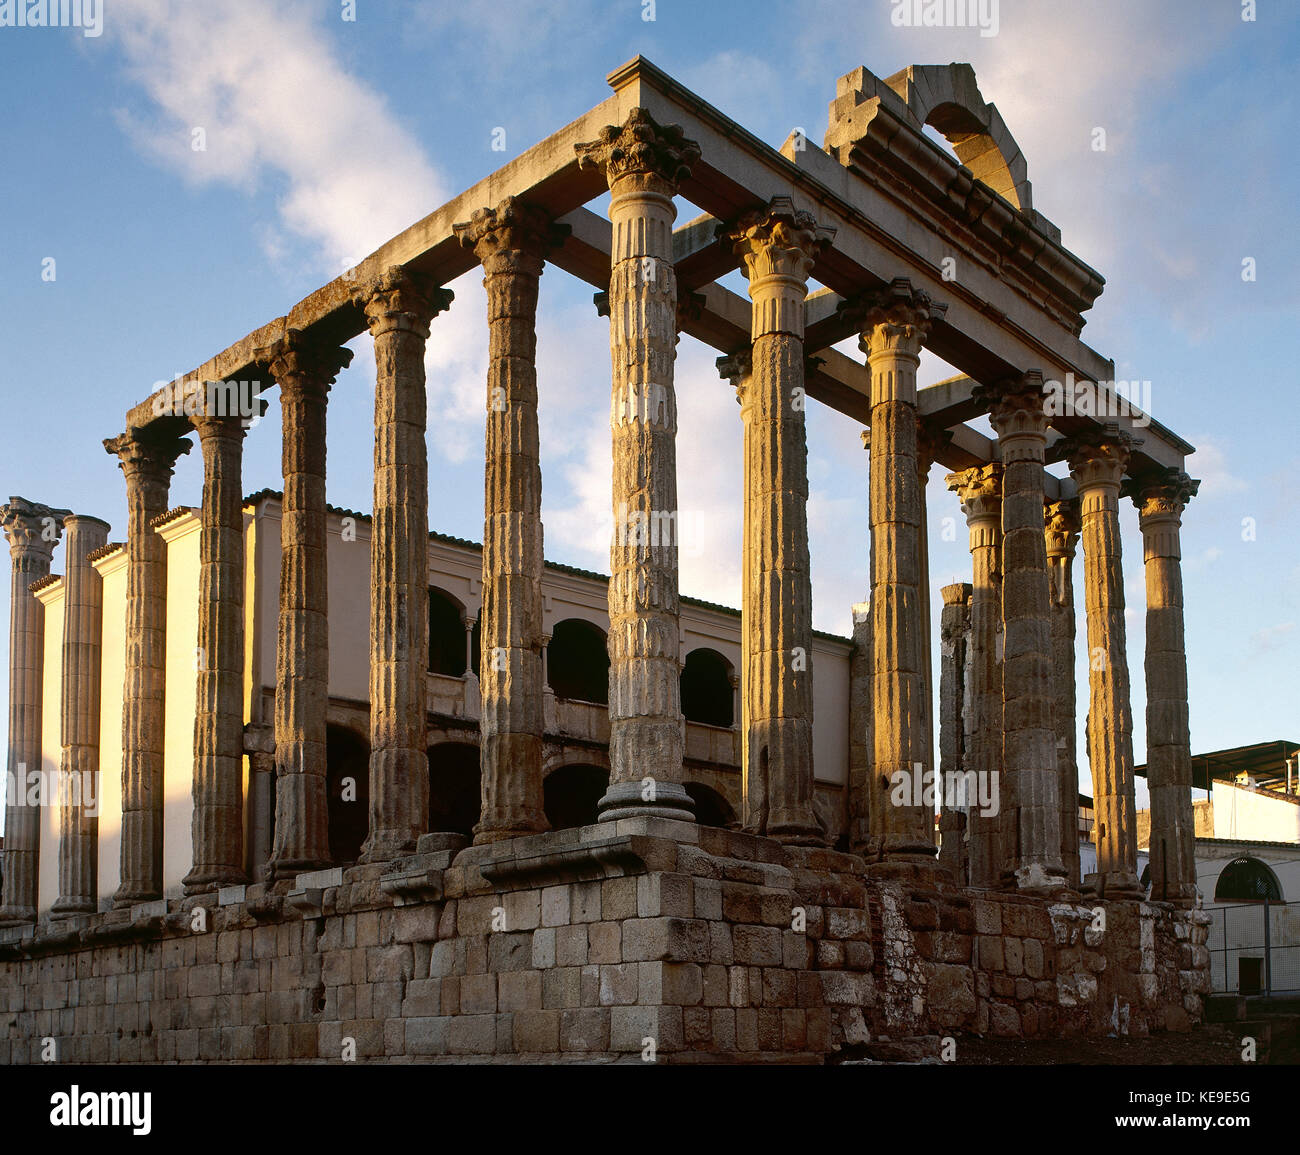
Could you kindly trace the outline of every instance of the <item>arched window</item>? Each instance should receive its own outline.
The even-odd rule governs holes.
[[[435,587],[430,587],[428,615],[429,621],[429,672],[460,678],[466,671],[465,610],[452,596]]]
[[[734,719],[734,696],[731,681],[731,667],[725,657],[712,649],[696,649],[687,656],[680,678],[681,709],[688,721],[723,727],[732,727]]]
[[[567,829],[594,824],[598,819],[597,804],[608,788],[609,774],[603,767],[589,765],[570,765],[560,767],[550,773],[544,781],[544,810],[552,829]]]
[[[478,747],[467,743],[451,742],[436,745],[428,749],[429,793],[428,829],[432,832],[454,832],[471,839],[481,814],[480,755]]]
[[[1242,856],[1231,861],[1220,874],[1216,883],[1214,902],[1282,902],[1281,887],[1275,874],[1266,864],[1251,856]]]
[[[344,727],[328,726],[326,740],[328,840],[333,865],[351,864],[359,858],[368,830],[369,743],[364,737]]]
[[[556,624],[547,651],[548,682],[556,697],[604,705],[608,703],[609,660],[605,634],[598,626],[580,619],[567,619]]]
[[[734,811],[725,798],[719,792],[703,784],[689,782],[684,784],[684,789],[693,802],[696,822],[701,825],[728,828],[736,823]]]

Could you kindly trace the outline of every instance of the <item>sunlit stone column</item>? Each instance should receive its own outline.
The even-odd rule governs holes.
[[[242,446],[246,430],[242,417],[206,415],[191,418],[200,440],[204,468],[200,540],[199,609],[196,659],[198,666],[193,768],[192,867],[183,880],[185,895],[195,895],[246,881],[243,862],[243,789],[244,557],[242,473]]]
[[[151,521],[167,512],[170,481],[176,459],[191,450],[191,441],[168,435],[154,435],[136,430],[104,442],[107,451],[117,456],[125,478],[128,509],[125,678],[123,687],[121,881],[112,899],[116,908],[162,898],[167,551],[166,543],[151,527]]]
[[[489,333],[485,467],[485,521],[482,555],[482,598],[480,642],[482,817],[474,832],[477,844],[548,830],[543,795],[544,684],[542,646],[542,590],[543,546],[537,376],[535,360],[538,292],[546,252],[562,241],[564,233],[543,210],[509,197],[496,208],[476,210],[470,222],[453,226],[461,244],[472,248],[484,268],[488,307]]]
[[[1034,370],[1016,379],[974,389],[975,398],[987,407],[996,433],[1003,472],[1002,501],[1002,615],[1004,627],[1002,673],[1003,762],[1007,774],[1002,802],[1008,821],[1003,824],[1009,861],[1003,868],[1004,881],[1024,891],[1048,891],[1063,888],[1066,879],[1061,858],[1060,809],[1053,704],[1053,652],[1051,634],[1051,586],[1044,539],[1044,462],[1047,426],[1041,374]]]
[[[255,355],[279,386],[282,412],[282,460],[283,490],[274,727],[275,824],[269,876],[274,881],[330,865],[326,751],[326,720],[329,692],[327,513],[326,504],[326,445],[328,392],[338,373],[352,361],[352,350],[311,340],[298,330],[289,330],[285,337]]]
[[[386,861],[411,850],[428,825],[429,778],[426,742],[427,726],[428,496],[424,351],[432,318],[450,305],[452,294],[419,275],[394,266],[359,294],[373,340],[377,374],[375,396],[374,498],[371,552],[371,599],[369,831],[360,861]]]
[[[965,731],[962,706],[965,695],[966,654],[970,632],[970,602],[972,586],[964,582],[942,587],[943,607],[940,627],[941,655],[940,684],[940,771],[942,783],[940,861],[959,882],[967,878],[966,848],[964,842],[968,806],[972,801],[978,806],[978,797],[971,799],[958,786],[959,777],[967,768],[967,752],[964,745]]]
[[[742,776],[741,801],[741,822],[744,829],[752,833],[761,833],[766,816],[767,788],[765,779],[754,777],[761,769],[751,750],[750,697],[755,646],[752,589],[755,572],[752,534],[754,496],[753,445],[754,390],[751,386],[752,348],[746,348],[731,355],[718,358],[716,364],[720,374],[734,387],[742,418],[742,499],[743,503],[741,553],[741,641],[739,726]]]
[[[1186,655],[1185,651],[1180,536],[1181,514],[1201,483],[1173,467],[1126,483],[1126,490],[1138,508],[1144,546],[1147,610],[1146,614],[1147,764],[1151,817],[1150,856],[1152,898],[1188,906],[1196,901],[1196,882]]]
[[[601,821],[640,814],[691,820],[692,804],[681,783],[684,736],[679,683],[679,602],[675,442],[677,419],[673,374],[677,336],[677,292],[672,241],[676,186],[699,156],[699,148],[675,126],[659,126],[644,109],[635,108],[623,126],[607,126],[596,141],[576,146],[580,164],[601,169],[611,190],[612,249],[609,297],[612,374],[613,509],[614,519],[609,596],[611,784],[600,802]]]
[[[44,648],[44,608],[28,587],[49,575],[53,551],[58,543],[69,510],[52,508],[14,496],[0,510],[0,524],[11,547],[11,575],[7,784],[3,861],[3,886],[0,925],[8,926],[34,922],[37,914],[41,805],[54,800],[42,798],[34,775],[41,774]]]
[[[1126,647],[1121,542],[1118,509],[1120,485],[1134,441],[1127,433],[1097,431],[1067,439],[1060,448],[1067,458],[1079,497],[1082,530],[1090,689],[1088,724],[1088,750],[1093,780],[1097,855],[1096,891],[1100,897],[1133,898],[1142,894],[1137,875],[1136,814],[1131,712]]]
[[[935,851],[933,808],[924,804],[923,784],[931,778],[931,742],[926,736],[924,622],[921,527],[923,495],[918,477],[916,372],[925,335],[944,309],[904,279],[896,279],[887,289],[844,306],[861,331],[860,347],[867,355],[871,376],[870,474],[873,787],[870,810],[873,853],[886,863],[933,864]]]
[[[766,802],[747,802],[747,813],[762,815],[756,830],[790,844],[823,845],[826,839],[813,810],[812,671],[811,587],[807,519],[808,494],[803,342],[806,284],[817,255],[833,236],[806,212],[796,212],[789,198],[780,197],[741,219],[727,238],[748,280],[751,299],[752,398],[749,422],[749,544],[753,657],[748,710],[751,756],[766,772]]]
[[[947,487],[959,495],[967,520],[972,561],[972,585],[970,612],[971,683],[968,696],[974,716],[971,727],[972,739],[965,766],[976,773],[980,789],[988,791],[994,782],[998,788],[999,813],[985,814],[974,798],[968,812],[969,881],[972,886],[988,888],[998,884],[1005,857],[1001,832],[1000,807],[1005,804],[1002,769],[1002,725],[1001,666],[997,649],[998,626],[1001,616],[1001,576],[1000,567],[1002,467],[996,462],[947,475]]]
[[[60,917],[95,913],[98,906],[98,790],[103,610],[102,579],[91,563],[91,555],[105,546],[110,525],[92,516],[72,515],[64,518],[66,563],[62,665],[60,783],[59,895],[51,907],[51,916]]]
[[[1056,732],[1058,783],[1061,820],[1061,850],[1067,885],[1076,890],[1081,884],[1078,820],[1077,758],[1076,751],[1075,621],[1073,567],[1080,527],[1077,500],[1048,502],[1045,507],[1045,543],[1052,584],[1051,632],[1052,636],[1055,701],[1053,714]]]

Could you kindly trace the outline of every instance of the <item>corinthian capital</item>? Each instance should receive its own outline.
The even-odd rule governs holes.
[[[1125,481],[1122,487],[1122,495],[1130,497],[1138,510],[1141,520],[1163,517],[1179,518],[1187,504],[1198,492],[1200,481],[1192,478],[1176,466],[1153,471]]]
[[[256,350],[254,360],[266,369],[283,390],[292,389],[324,395],[341,370],[349,365],[353,357],[352,350],[322,341],[314,340],[298,329],[288,329],[283,337],[270,345]]]
[[[14,569],[20,572],[47,567],[62,532],[65,519],[72,516],[72,510],[57,509],[13,495],[6,506],[0,507],[0,526],[9,542]]]
[[[1030,370],[1023,374],[990,384],[975,385],[971,397],[988,411],[992,425],[1003,443],[1020,438],[1044,439],[1049,423],[1045,413],[1045,398],[1043,377],[1039,370]],[[1004,461],[1008,460],[1004,444]]]
[[[138,429],[131,429],[117,437],[102,441],[106,452],[119,458],[119,466],[128,480],[138,477],[165,484],[171,478],[176,460],[191,451],[192,445],[188,438]]]
[[[440,287],[427,275],[394,265],[368,283],[358,288],[353,295],[353,301],[364,310],[371,336],[378,336],[395,328],[417,333],[427,339],[431,319],[449,306],[455,294],[451,291]]]
[[[741,262],[742,269],[752,286],[770,277],[789,279],[804,287],[819,254],[833,239],[836,230],[819,225],[811,213],[796,210],[790,198],[781,196],[772,199],[764,208],[744,214],[731,226],[719,226],[719,232]]]
[[[1046,502],[1044,508],[1044,524],[1046,551],[1049,559],[1059,558],[1072,559],[1075,555],[1081,527],[1080,513],[1077,499]]]
[[[947,306],[933,301],[925,291],[914,289],[908,278],[896,278],[884,289],[864,294],[841,303],[838,311],[860,331],[860,350],[869,355],[886,351],[894,351],[917,356],[933,323],[943,317]]]
[[[569,225],[557,224],[547,211],[512,196],[506,198],[496,207],[476,210],[469,221],[453,225],[453,232],[463,247],[472,249],[489,277],[497,274],[522,273],[540,276],[546,253],[562,244],[570,231]]]
[[[611,190],[616,182],[627,177],[640,177],[660,184],[660,191],[673,191],[681,179],[688,175],[701,154],[697,142],[686,139],[680,126],[658,124],[647,110],[635,106],[622,126],[606,126],[595,141],[575,145],[580,168],[594,167],[603,171]]]
[[[1067,461],[1079,492],[1099,486],[1111,486],[1118,487],[1128,464],[1131,453],[1142,442],[1112,425],[1094,427],[1065,438],[1058,448]]]
[[[968,522],[989,521],[1000,523],[1001,509],[1002,469],[998,463],[991,462],[979,466],[946,475],[945,480],[947,488],[958,495]]]

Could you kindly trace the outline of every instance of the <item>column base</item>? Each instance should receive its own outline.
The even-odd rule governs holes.
[[[33,924],[36,920],[36,909],[17,906],[11,906],[0,907],[0,928],[12,927]]]
[[[331,859],[320,857],[272,859],[265,867],[265,876],[267,881],[274,883],[303,873],[329,869],[335,865]]]
[[[1084,893],[1098,899],[1118,901],[1139,901],[1145,899],[1145,892],[1135,873],[1124,871],[1109,872],[1088,874],[1084,877],[1082,887]]]
[[[182,881],[183,896],[188,898],[215,892],[225,887],[247,884],[247,877],[240,869],[228,867],[198,868],[187,874]]]
[[[551,829],[549,823],[536,824],[496,825],[485,827],[481,823],[474,828],[473,845],[482,845],[515,838],[531,836],[547,832]]]
[[[1006,889],[1025,894],[1044,896],[1060,892],[1068,889],[1064,868],[1056,864],[1046,864],[1035,862],[1016,867],[1006,879]]]
[[[769,827],[767,836],[785,845],[792,846],[826,847],[830,844],[824,833],[819,825],[809,825],[792,822]]]
[[[694,823],[694,803],[681,785],[673,782],[655,781],[653,802],[644,798],[644,789],[639,781],[612,783],[598,803],[598,822],[611,822],[633,817],[663,818]]]
[[[77,917],[95,914],[99,910],[96,901],[86,896],[60,898],[50,907],[50,918],[55,919]]]
[[[159,901],[163,896],[161,890],[148,890],[144,888],[137,888],[131,889],[119,888],[115,893],[112,899],[112,908],[116,910],[129,908],[137,904]]]
[[[388,862],[415,853],[418,843],[417,838],[397,832],[380,832],[367,838],[357,862],[363,864]]]

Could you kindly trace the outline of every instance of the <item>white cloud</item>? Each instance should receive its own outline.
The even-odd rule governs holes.
[[[1224,451],[1218,442],[1208,437],[1189,435],[1188,440],[1197,447],[1195,454],[1188,458],[1186,468],[1190,475],[1201,481],[1196,500],[1214,499],[1243,492],[1249,488],[1246,482],[1231,472]]]

